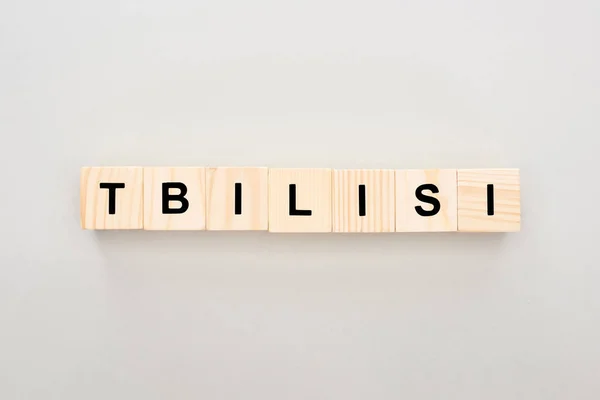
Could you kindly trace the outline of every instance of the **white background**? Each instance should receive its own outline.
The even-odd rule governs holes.
[[[600,395],[600,267],[597,256],[598,196],[597,152],[600,99],[600,2],[593,0],[557,1],[336,1],[332,0],[134,1],[4,1],[0,6],[1,261],[0,274],[0,397],[4,399],[504,399],[598,399]],[[519,234],[272,235],[265,233],[149,232],[92,232],[79,229],[79,167],[86,165],[179,165],[368,168],[483,167],[521,167],[523,225]]]

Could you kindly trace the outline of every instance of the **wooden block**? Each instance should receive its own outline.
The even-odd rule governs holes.
[[[332,169],[269,169],[269,232],[331,232],[332,226],[332,197],[331,193],[332,175]]]
[[[394,170],[364,169],[362,170],[334,170],[333,177],[333,232],[393,232],[395,223],[394,218]]]
[[[80,182],[80,200],[81,228],[86,229],[104,230],[121,229],[143,229],[143,168],[137,167],[85,167],[81,169]]]
[[[268,168],[235,168],[220,167],[207,169],[207,230],[268,230]]]
[[[205,195],[206,191],[205,182],[205,168],[201,167],[146,167],[144,171],[144,230],[205,230],[206,226],[205,209]]]
[[[464,169],[458,171],[458,230],[465,232],[512,232],[520,230],[520,175],[518,169]]]
[[[436,232],[457,231],[457,171],[453,169],[433,169],[429,170],[396,170],[396,232]]]

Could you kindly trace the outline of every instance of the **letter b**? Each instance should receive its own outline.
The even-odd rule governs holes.
[[[189,201],[184,197],[187,193],[187,189],[186,185],[181,182],[164,182],[162,185],[162,214],[183,214],[188,210],[189,206]],[[170,201],[177,201],[181,203],[181,206],[178,208],[171,208],[169,205]],[[177,194],[170,194],[168,189],[179,189],[180,192]]]

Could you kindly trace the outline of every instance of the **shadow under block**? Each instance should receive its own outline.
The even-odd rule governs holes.
[[[429,170],[395,170],[396,204],[396,232],[457,232],[457,169],[431,169]]]
[[[245,168],[219,167],[207,169],[207,230],[261,230],[266,231],[268,227],[268,168]]]
[[[139,167],[82,167],[80,178],[80,198],[81,228],[95,230],[143,229],[143,168]]]
[[[358,169],[356,170],[334,170],[333,175],[333,232],[393,232],[395,224],[394,217],[394,170]]]
[[[332,228],[332,169],[281,169],[269,169],[269,232],[331,232]]]
[[[146,167],[144,171],[144,230],[205,230],[206,226],[205,209],[205,196],[206,186],[205,173],[206,169],[202,167]]]
[[[520,175],[518,169],[460,169],[458,173],[458,230],[464,232],[514,232],[520,230]]]

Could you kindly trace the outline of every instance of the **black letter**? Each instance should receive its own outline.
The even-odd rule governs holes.
[[[415,207],[417,213],[421,216],[434,216],[440,211],[441,207],[439,200],[437,198],[426,195],[421,192],[425,190],[429,190],[433,193],[438,193],[439,189],[435,185],[431,184],[423,184],[417,188],[415,194],[418,200],[433,205],[433,209],[429,211],[424,210],[420,205]]]
[[[311,216],[313,211],[309,210],[297,210],[296,207],[296,185],[294,184],[290,184],[289,187],[289,215],[304,216]]]
[[[489,216],[493,216],[494,214],[494,188],[493,184],[488,184],[487,187],[487,215]]]
[[[235,211],[235,215],[241,215],[242,213],[242,184],[240,183],[235,183],[235,207],[234,205]]]
[[[187,189],[186,185],[180,182],[164,182],[162,185],[162,214],[181,214],[188,210],[189,205],[189,201],[184,197],[187,193]],[[169,201],[177,201],[181,202],[181,208],[169,208]],[[179,194],[175,195],[170,194],[168,190],[174,188],[181,190]]]
[[[366,189],[364,184],[360,184],[358,188],[359,190],[359,216],[365,216],[366,214]]]
[[[116,213],[116,189],[120,189],[125,188],[125,183],[100,183],[99,186],[102,189],[109,189],[108,198],[108,211],[111,215]]]

